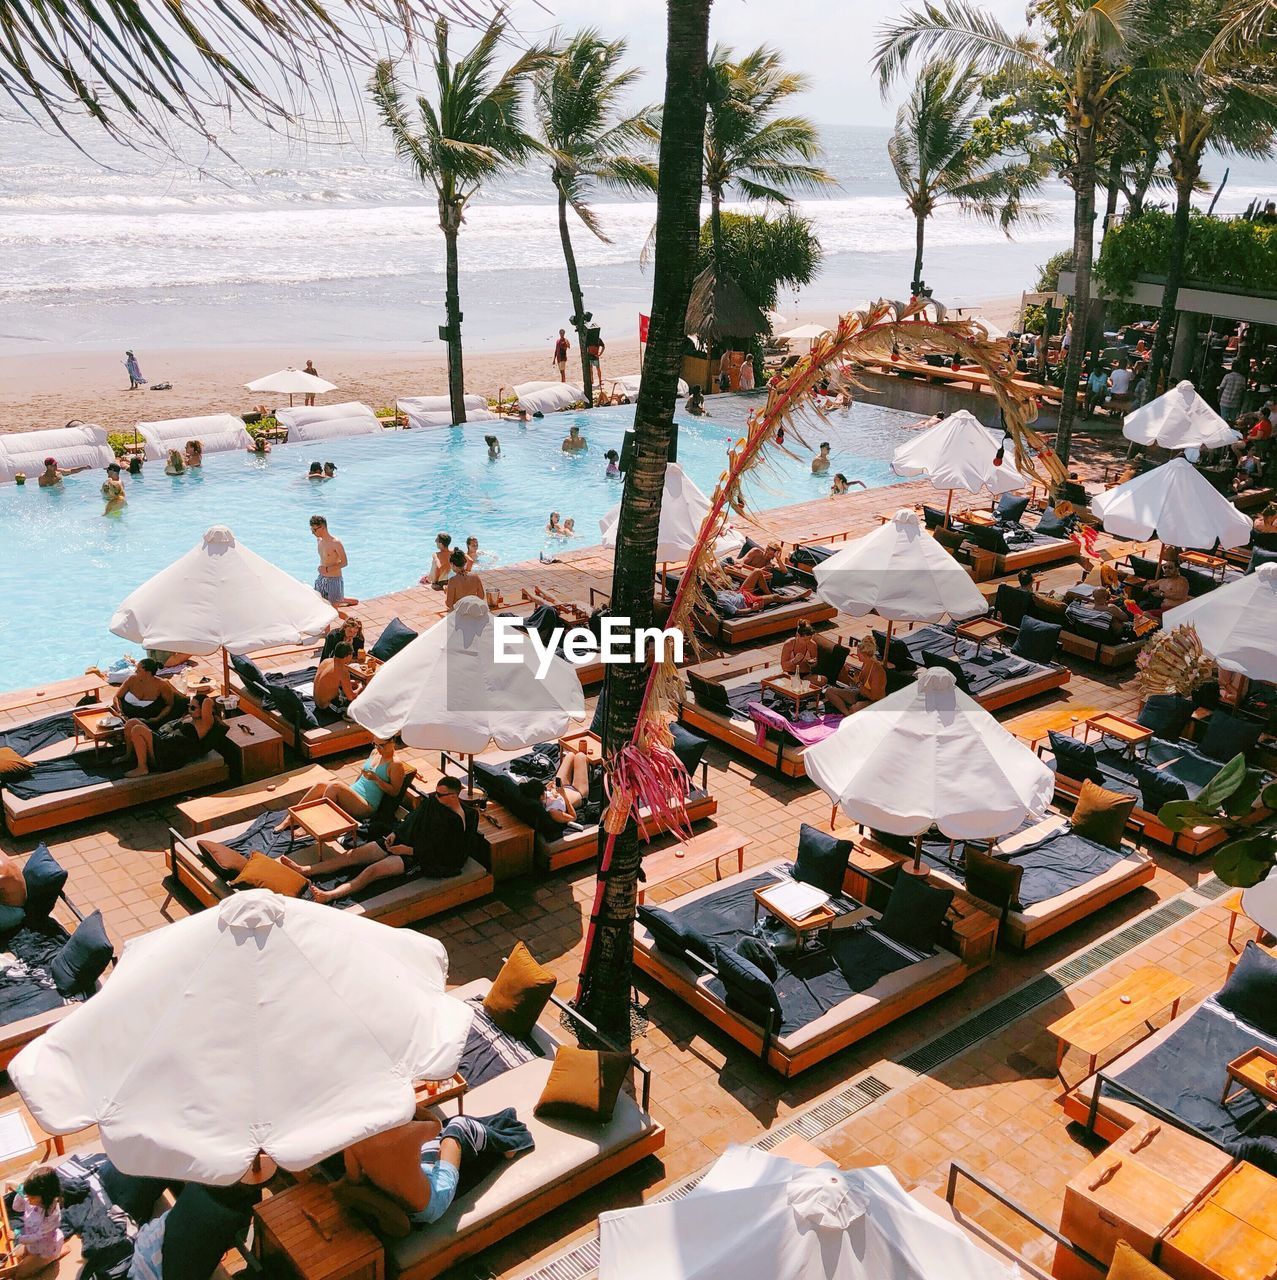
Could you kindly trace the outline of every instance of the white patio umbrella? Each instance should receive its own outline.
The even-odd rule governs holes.
[[[961,565],[933,538],[925,532],[915,512],[903,508],[879,528],[847,544],[814,569],[817,596],[840,611],[855,617],[875,614],[888,622],[886,645],[888,649],[895,621],[933,623],[948,618],[961,620],[987,613],[988,602]]]
[[[1210,550],[1218,543],[1225,549],[1245,545],[1251,537],[1252,521],[1223,496],[1183,457],[1170,461],[1109,490],[1092,501],[1091,508],[1108,533],[1121,538],[1146,539],[1155,536],[1163,542],[1178,547]]]
[[[336,386],[323,378],[289,367],[245,384],[246,388],[253,391],[288,394],[290,408],[295,394],[322,394],[335,390]]]
[[[1277,563],[1266,563],[1241,578],[1167,611],[1163,618],[1163,628],[1168,631],[1182,625],[1193,625],[1204,648],[1225,669],[1238,672],[1254,680],[1277,682],[1277,584]]]
[[[1013,447],[1000,430],[986,427],[967,410],[959,410],[896,449],[892,457],[891,467],[898,475],[911,478],[926,477],[934,487],[948,491],[945,515],[947,524],[955,488],[977,495],[986,490],[995,496],[1025,487],[1029,482],[1015,469]]]
[[[805,341],[809,344],[831,332],[829,326],[811,323],[792,328],[776,335],[780,340]]]
[[[846,718],[833,735],[807,748],[804,759],[809,778],[854,821],[894,834],[915,837],[915,868],[921,868],[921,836],[934,825],[949,839],[992,839],[1016,830],[1028,817],[1041,818],[1054,794],[1054,773],[1039,757],[1004,728],[972,698],[958,689],[952,672],[938,668],[921,671],[914,683]]]
[[[685,1197],[600,1214],[600,1280],[840,1280],[1012,1280],[1013,1272],[992,1254],[981,1249],[960,1230],[906,1194],[888,1167],[879,1166],[841,1171],[828,1164],[813,1168],[745,1146],[731,1146]]]
[[[447,1078],[458,1069],[473,1014],[466,1004],[446,994],[447,955],[439,941],[413,931],[394,929],[341,910],[256,889],[234,894],[220,905],[131,940],[103,989],[23,1050],[9,1065],[10,1075],[39,1125],[51,1135],[75,1132],[97,1124],[106,1155],[125,1173],[226,1186],[243,1178],[264,1155],[288,1170],[303,1170],[356,1141],[410,1120],[414,1107],[414,1080]]]
[[[337,622],[337,611],[313,590],[238,542],[229,528],[215,525],[206,532],[200,544],[131,592],[117,608],[108,626],[112,633],[147,648],[203,656],[222,651],[224,686],[229,684],[228,653],[241,654],[276,645],[300,644],[322,636]]]
[[[1123,423],[1123,436],[1141,445],[1157,445],[1168,450],[1182,450],[1195,447],[1211,449],[1225,447],[1242,438],[1198,393],[1190,381],[1184,380],[1160,396],[1128,414]]]
[[[383,740],[399,734],[406,745],[430,750],[451,751],[470,756],[470,789],[473,793],[473,756],[493,745],[508,751],[563,736],[573,721],[583,720],[585,709],[583,689],[572,663],[557,655],[550,658],[542,675],[538,675],[539,658],[531,643],[518,645],[514,661],[499,661],[497,628],[486,602],[473,596],[459,600],[453,610],[380,667],[349,708],[349,717]]]
[[[1007,331],[997,324],[982,314],[976,314],[968,318],[973,322],[983,327],[989,339],[996,341],[1007,337]]]
[[[662,590],[664,594],[665,566],[686,560],[696,543],[702,525],[710,512],[710,501],[678,464],[672,463],[667,466],[663,489],[658,534],[657,560],[662,564]],[[615,549],[621,509],[619,503],[599,520],[603,547]],[[744,544],[744,537],[730,528],[715,544],[718,557],[737,555]]]

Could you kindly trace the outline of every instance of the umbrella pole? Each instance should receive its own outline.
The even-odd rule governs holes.
[[[661,597],[662,603],[668,599],[668,586],[667,582],[668,564],[663,562],[661,576]]]
[[[883,647],[882,660],[885,666],[889,666],[888,658],[893,632],[893,620],[888,619]]]
[[[228,696],[230,691],[229,688],[229,656],[227,648],[223,645],[222,650],[223,684],[223,695]]]
[[[912,864],[906,864],[905,870],[909,873],[920,878],[925,878],[929,876],[929,868],[922,866],[923,833],[918,833],[914,838],[914,856]]]
[[[947,490],[947,496],[945,512],[944,525],[946,529],[950,527],[950,514],[953,497],[953,489]]]

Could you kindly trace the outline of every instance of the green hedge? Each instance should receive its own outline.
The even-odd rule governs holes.
[[[1206,288],[1230,288],[1262,293],[1277,293],[1277,228],[1242,219],[1223,219],[1192,214],[1183,283]],[[1155,209],[1109,228],[1094,273],[1103,291],[1114,298],[1128,297],[1137,278],[1164,278],[1169,260],[1174,215]]]

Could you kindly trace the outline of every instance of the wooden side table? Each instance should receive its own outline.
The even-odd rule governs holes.
[[[1126,753],[1133,756],[1136,747],[1146,744],[1154,736],[1153,731],[1121,716],[1111,713],[1104,713],[1086,720],[1084,729],[1083,742],[1089,740],[1091,730],[1097,731],[1102,737],[1106,736],[1114,738],[1121,742]]]
[[[1271,1280],[1277,1272],[1277,1179],[1248,1163],[1241,1162],[1175,1226],[1164,1235],[1158,1263],[1175,1280]]]
[[[969,969],[979,968],[990,963],[994,957],[999,927],[999,917],[966,900],[955,897],[945,918],[948,945]]]
[[[316,848],[316,861],[322,860],[325,854],[325,846],[335,842],[357,830],[359,823],[327,796],[291,807],[289,813],[295,824],[314,839]]]
[[[274,727],[254,716],[242,715],[227,720],[226,750],[233,777],[237,783],[250,783],[282,773],[284,766],[284,745],[282,736]]]
[[[326,1183],[316,1180],[294,1185],[280,1194],[266,1198],[255,1209],[254,1251],[261,1262],[283,1261],[300,1280],[384,1280],[384,1248],[376,1235],[345,1212]]]
[[[1254,1047],[1227,1064],[1223,1089],[1221,1096],[1221,1106],[1225,1106],[1231,1096],[1243,1091],[1248,1091],[1269,1105],[1277,1105],[1277,1055],[1262,1047]]]
[[[665,880],[680,876],[713,862],[716,881],[722,878],[721,859],[735,854],[738,873],[742,871],[744,852],[751,838],[728,826],[718,826],[694,836],[676,845],[644,856],[643,864],[646,880],[638,887],[638,903],[644,904],[647,890],[656,888]]]

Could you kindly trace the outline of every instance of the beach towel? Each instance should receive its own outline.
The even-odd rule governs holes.
[[[805,722],[790,720],[777,711],[755,701],[748,704],[747,711],[756,728],[756,745],[761,746],[765,743],[768,729],[776,730],[805,746],[821,741],[834,733],[845,717],[838,714],[827,714]]]

